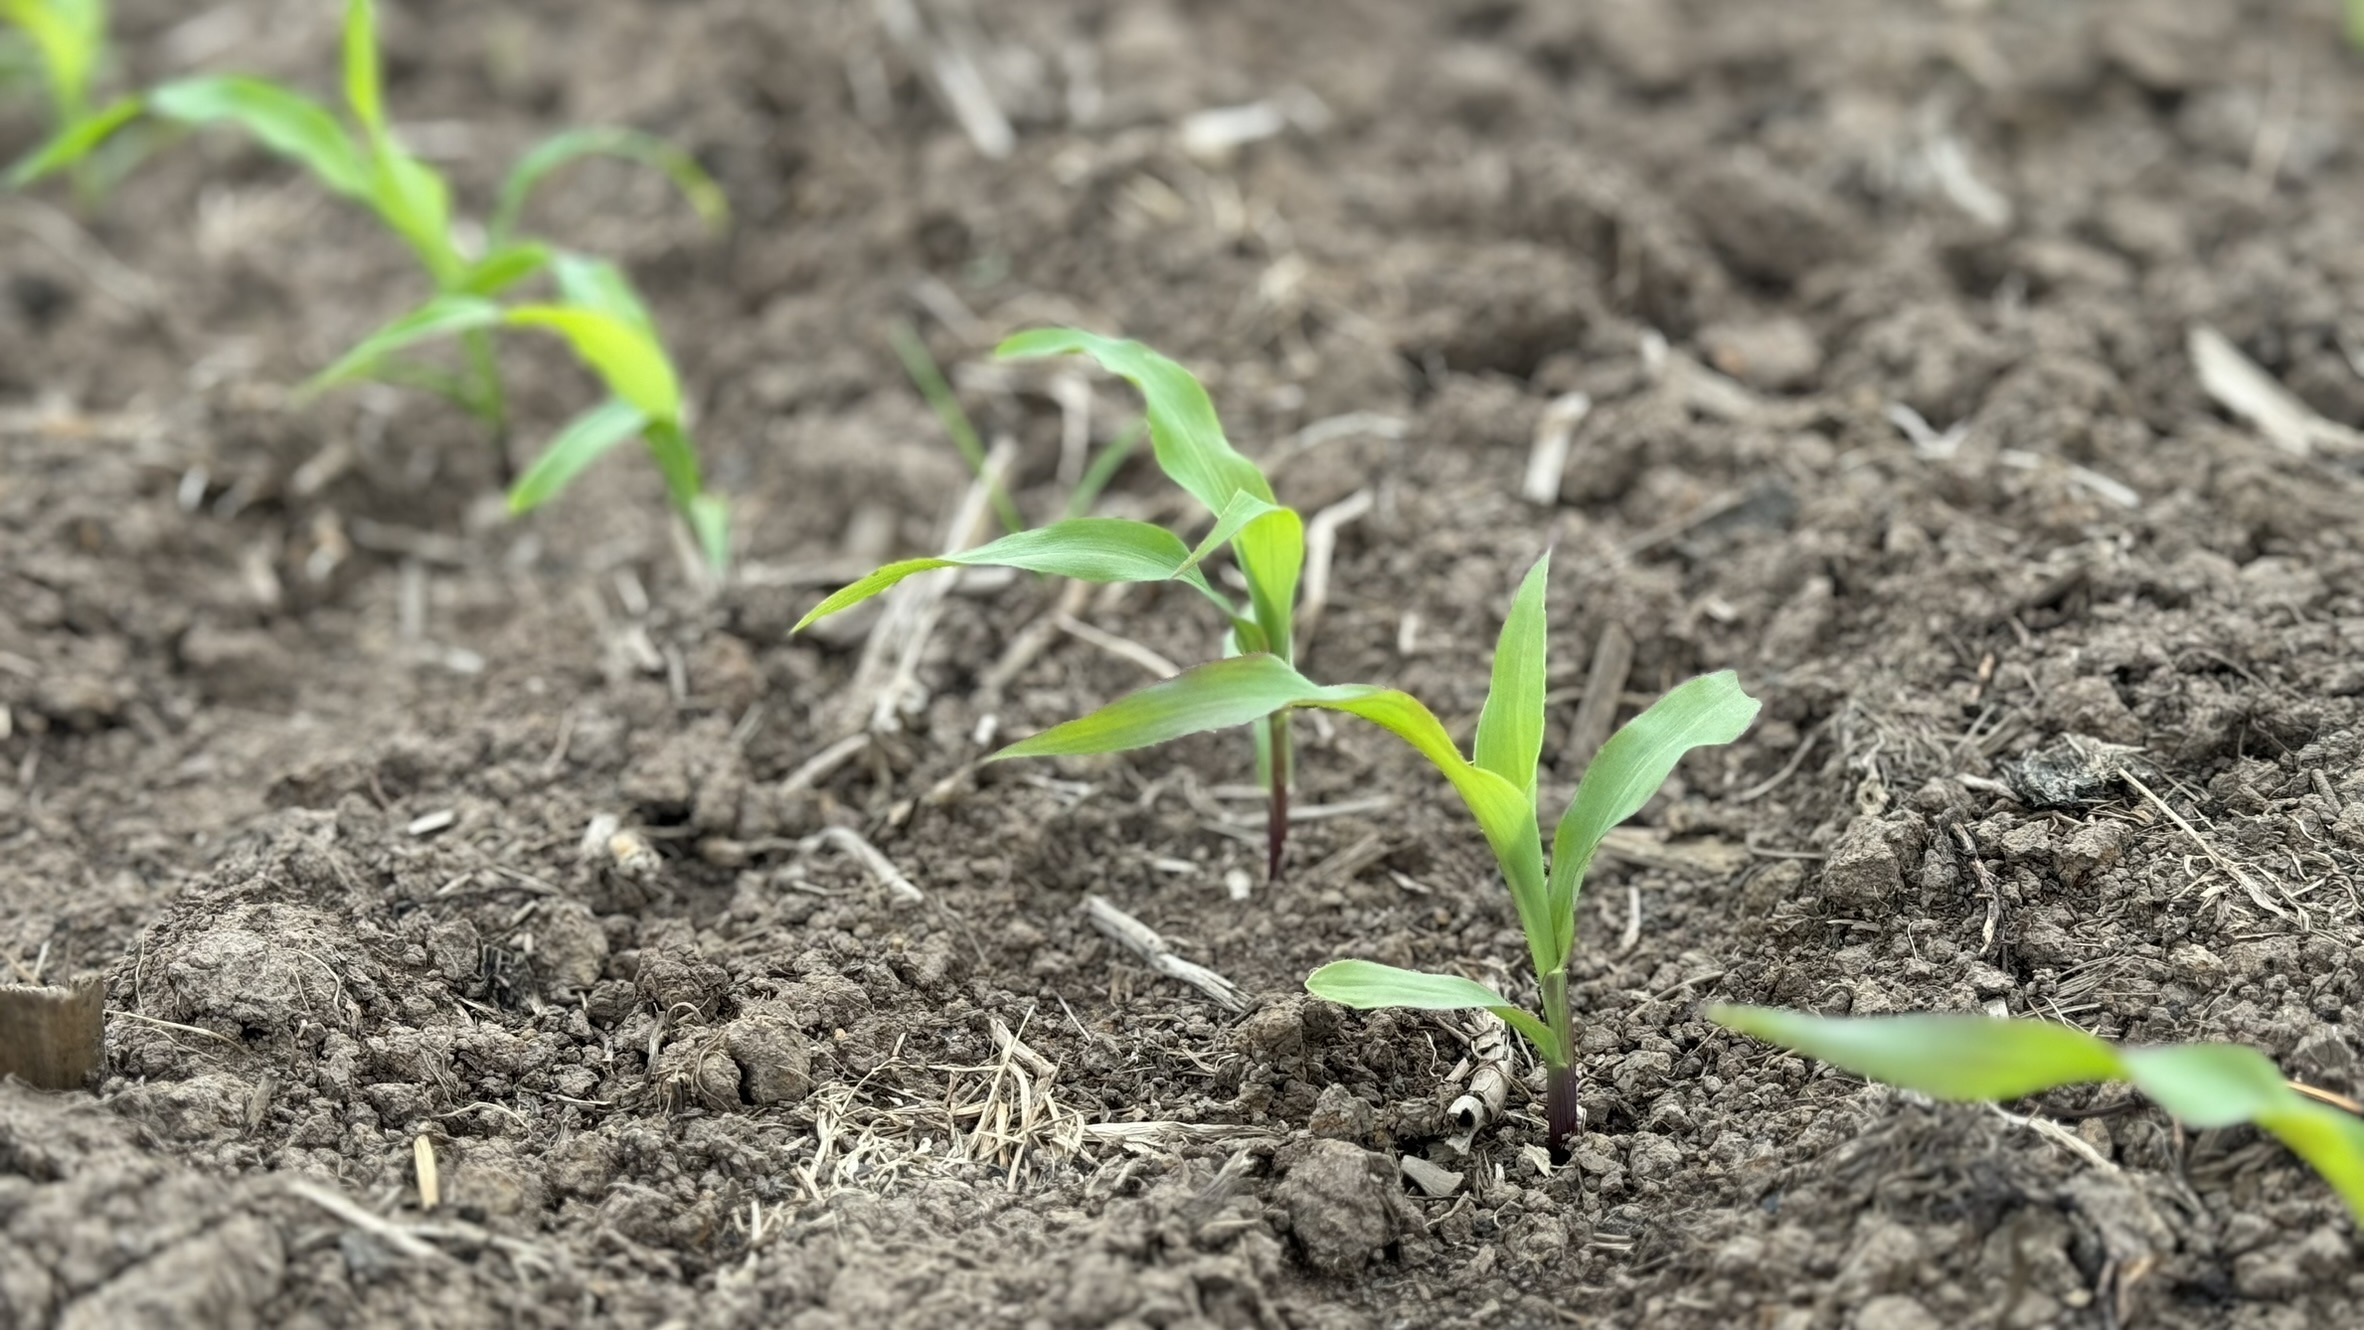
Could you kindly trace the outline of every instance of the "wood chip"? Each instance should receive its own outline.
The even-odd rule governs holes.
[[[100,1065],[103,1057],[104,979],[91,975],[76,979],[70,986],[0,985],[0,1078],[15,1076],[45,1090],[79,1090]]]

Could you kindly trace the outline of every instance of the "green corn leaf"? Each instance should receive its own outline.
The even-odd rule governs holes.
[[[1074,329],[1052,328],[1019,333],[1002,342],[995,354],[1005,358],[1030,358],[1069,353],[1088,354],[1110,372],[1131,382],[1144,395],[1153,449],[1162,470],[1212,512],[1223,512],[1234,494],[1245,491],[1270,502],[1274,496],[1260,471],[1228,443],[1208,394],[1198,380],[1177,363],[1135,341],[1110,338]]]
[[[337,361],[305,383],[298,392],[309,395],[343,383],[371,376],[378,364],[391,354],[425,341],[498,325],[503,319],[499,306],[477,297],[448,295],[434,297],[370,334]]]
[[[799,621],[796,630],[885,591],[907,577],[935,569],[956,566],[1002,566],[1096,583],[1183,580],[1223,605],[1221,594],[1213,590],[1193,564],[1195,556],[1178,537],[1161,527],[1128,519],[1080,518],[1008,535],[973,549],[939,557],[916,558],[887,565],[830,595]]]
[[[459,293],[488,297],[497,295],[511,286],[539,272],[553,260],[549,247],[536,242],[523,242],[495,248],[467,267],[456,285]]]
[[[227,122],[246,130],[266,147],[305,166],[334,192],[368,202],[372,196],[372,172],[367,156],[358,149],[334,115],[311,99],[267,81],[243,76],[209,76],[181,80],[160,86],[149,94],[148,105],[158,116],[195,127]]]
[[[574,417],[510,488],[507,499],[511,514],[527,513],[556,495],[580,473],[610,449],[640,434],[649,425],[649,417],[635,406],[620,399],[612,398]]]
[[[1550,1030],[1532,1014],[1512,1004],[1484,984],[1458,976],[1411,970],[1363,960],[1340,960],[1319,967],[1305,982],[1306,989],[1317,997],[1363,1011],[1391,1006],[1427,1010],[1487,1009],[1514,1027],[1539,1050],[1554,1047]]]
[[[564,338],[580,358],[601,377],[611,392],[638,407],[655,422],[678,422],[682,413],[678,379],[663,348],[648,329],[607,312],[573,305],[530,305],[509,309],[502,320],[509,325],[547,330]]]
[[[2334,1186],[2359,1221],[2364,1223],[2364,1121],[2298,1094],[2262,1052],[2236,1045],[2206,1044],[2121,1048],[2066,1026],[2043,1021],[1946,1014],[1834,1018],[1760,1007],[1718,1005],[1704,1013],[1718,1024],[1819,1059],[1860,1075],[1948,1100],[2003,1101],[2068,1084],[2127,1082],[2190,1127],[2206,1129],[2252,1122],[2276,1136]]]
[[[677,507],[686,514],[690,513],[704,489],[695,449],[685,429],[675,420],[654,418],[644,427],[643,438],[666,484],[669,496]]]
[[[551,274],[565,303],[606,313],[641,328],[653,339],[657,334],[654,317],[622,268],[609,261],[565,250],[553,250],[550,259]]]
[[[1532,566],[1516,594],[1501,632],[1492,666],[1491,685],[1479,719],[1473,749],[1474,762],[1524,790],[1533,800],[1544,731],[1544,706],[1547,638],[1545,605],[1549,558],[1548,552]]]
[[[1079,330],[1054,328],[1023,332],[1003,341],[996,354],[1010,359],[1073,353],[1088,354],[1105,369],[1132,383],[1143,394],[1153,453],[1167,475],[1214,513],[1224,513],[1243,492],[1270,504],[1275,497],[1262,473],[1227,441],[1206,389],[1183,366],[1135,341],[1105,337]],[[1302,522],[1292,510],[1279,508],[1243,528],[1236,539],[1240,565],[1250,584],[1250,598],[1269,649],[1285,657],[1292,653],[1292,610],[1303,559]]]
[[[342,42],[344,84],[347,101],[356,119],[374,140],[383,138],[386,130],[381,87],[381,69],[375,34],[374,7],[371,0],[348,0]]]
[[[126,96],[62,128],[42,145],[10,167],[0,182],[8,188],[22,188],[57,172],[76,166],[142,112],[145,104],[137,96]]]
[[[376,137],[371,162],[369,202],[384,222],[410,245],[441,289],[457,289],[468,266],[451,237],[449,188],[442,176],[381,134]]]
[[[1200,665],[1003,749],[994,758],[1114,752],[1149,746],[1189,735],[1250,724],[1287,707],[1316,707],[1354,715],[1388,729],[1423,755],[1451,781],[1483,831],[1507,879],[1539,973],[1558,965],[1547,953],[1552,935],[1543,912],[1547,900],[1533,800],[1515,785],[1466,761],[1434,714],[1407,693],[1365,685],[1320,686],[1312,683],[1275,655],[1258,652]]]
[[[105,6],[86,0],[0,0],[0,18],[23,30],[37,52],[50,93],[52,104],[62,125],[79,120],[88,101],[90,83],[105,44]]]
[[[693,498],[684,510],[684,516],[710,568],[720,572],[728,567],[730,554],[730,527],[727,500],[721,495],[702,493]]]
[[[1759,702],[1743,692],[1734,673],[1726,671],[1696,678],[1674,688],[1606,741],[1590,764],[1554,834],[1549,901],[1559,955],[1565,957],[1573,940],[1575,902],[1585,873],[1603,835],[1639,810],[1662,786],[1681,758],[1693,748],[1734,742],[1758,714]]]
[[[501,189],[489,228],[496,243],[513,233],[531,192],[547,176],[578,159],[594,156],[616,156],[665,173],[704,222],[718,230],[728,225],[729,207],[721,188],[689,153],[655,136],[629,129],[612,127],[584,127],[563,131],[537,145],[515,164]]]

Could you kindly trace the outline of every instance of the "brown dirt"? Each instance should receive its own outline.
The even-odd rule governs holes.
[[[1017,152],[982,159],[863,5],[389,5],[390,97],[480,200],[517,144],[572,120],[624,120],[684,139],[718,169],[741,217],[719,244],[634,173],[583,169],[545,201],[545,225],[631,261],[676,337],[716,477],[737,496],[746,566],[718,596],[686,581],[645,467],[614,463],[531,524],[486,517],[496,458],[452,412],[394,393],[289,405],[286,387],[418,292],[394,248],[271,159],[214,137],[161,156],[91,219],[0,199],[0,951],[14,971],[105,970],[115,1017],[96,1098],[0,1087],[0,1323],[47,1325],[1499,1326],[2257,1328],[2356,1324],[2364,1299],[2350,1228],[2326,1186],[2248,1130],[2182,1136],[2152,1111],[2072,1117],[2111,1096],[2051,1095],[2057,1133],[1864,1085],[1706,1026],[1703,999],[1859,1012],[2000,1005],[2121,1038],[2247,1040],[2311,1083],[2356,1094],[2364,883],[2364,481],[2352,465],[2285,454],[2207,401],[2182,348],[2207,322],[2333,420],[2364,427],[2359,70],[2327,5],[2144,0],[2091,4],[1044,3],[980,8]],[[1539,1170],[1534,1106],[1458,1155],[1446,1140],[1463,1027],[1413,1014],[1343,1014],[1298,994],[1310,966],[1345,953],[1514,977],[1521,950],[1500,887],[1441,784],[1375,732],[1308,725],[1300,804],[1388,803],[1301,826],[1291,880],[1232,898],[1259,855],[1239,743],[971,772],[982,720],[1017,734],[1144,681],[1139,667],[1060,634],[994,699],[979,678],[1062,594],[1032,581],[973,582],[950,600],[902,727],[807,791],[784,778],[838,737],[854,646],[784,631],[832,576],[936,541],[965,480],[884,346],[903,314],[954,364],[1009,327],[1062,318],[1141,335],[1206,373],[1242,445],[1273,458],[1302,427],[1353,410],[1392,418],[1280,461],[1278,488],[1308,511],[1368,489],[1306,664],[1318,677],[1401,683],[1466,726],[1498,616],[1527,561],[1555,540],[1553,785],[1594,640],[1615,623],[1637,643],[1631,693],[1731,665],[1768,703],[1746,741],[1694,760],[1591,889],[1580,989],[1590,1126],[1572,1169]],[[208,58],[310,79],[331,62],[333,5],[125,6],[126,61],[150,77]],[[1106,896],[1250,995],[1239,1016],[1111,951],[1078,908]],[[1218,163],[1177,148],[1180,117],[1300,88],[1328,113]],[[980,424],[1020,441],[1019,492],[1038,515],[1058,505],[1056,412],[1040,397],[977,389]],[[1143,589],[1087,602],[1091,622],[1185,661],[1213,645],[1186,599]],[[1536,419],[1568,390],[1595,398],[1554,508],[1516,498]],[[574,371],[539,347],[514,351],[525,449],[583,395]],[[2111,742],[2208,848],[2124,782],[2032,787]],[[903,907],[814,831],[865,832],[926,895]],[[1445,1200],[1403,1186],[1402,1154],[1464,1174]],[[1892,403],[1962,433],[1950,453],[1900,434]],[[654,860],[580,842],[600,814],[642,837]],[[1167,513],[1169,489],[1136,464],[1113,501]],[[918,315],[922,278],[956,294],[977,328]],[[447,1205],[419,1213],[412,1152],[426,1137]],[[1132,407],[1104,384],[1096,427],[1114,434]],[[0,151],[33,132],[20,103],[0,116]],[[1697,388],[1704,362],[1748,389]]]

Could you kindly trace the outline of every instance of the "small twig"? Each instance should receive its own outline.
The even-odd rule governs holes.
[[[1549,506],[1557,503],[1574,435],[1591,412],[1593,403],[1589,395],[1582,392],[1568,392],[1552,400],[1540,416],[1521,489],[1522,497],[1536,505]]]
[[[1301,652],[1310,641],[1327,606],[1331,571],[1339,528],[1364,516],[1373,506],[1373,493],[1365,488],[1323,509],[1307,522],[1305,532],[1305,557],[1301,584],[1303,588],[1297,618],[1297,646]]]
[[[1160,974],[1195,987],[1222,1006],[1235,1012],[1247,1010],[1247,1001],[1237,986],[1216,971],[1179,958],[1154,930],[1098,895],[1088,895],[1084,903],[1087,916],[1094,928]]]
[[[2274,915],[2287,919],[2293,917],[2292,912],[2271,900],[2252,878],[2218,852],[2191,824],[2121,763],[2116,772],[2126,783],[2144,796],[2191,839],[2204,855],[2243,889],[2259,907]],[[2296,921],[2302,930],[2311,926],[2305,910],[2294,901],[2292,905],[2296,912]]]
[[[898,902],[912,904],[923,902],[926,896],[881,852],[859,833],[844,827],[829,827],[800,843],[800,848],[807,852],[820,845],[834,846],[859,862],[876,882],[887,889]]]
[[[289,1194],[319,1207],[352,1227],[377,1237],[403,1255],[422,1260],[443,1256],[442,1252],[413,1233],[409,1228],[374,1214],[346,1196],[305,1180],[283,1176],[281,1186]]]
[[[871,732],[863,730],[834,742],[798,766],[781,782],[780,790],[790,792],[814,788],[848,761],[866,749],[872,741]]]
[[[1159,679],[1170,678],[1182,672],[1181,667],[1159,653],[1139,643],[1095,627],[1063,612],[1054,615],[1052,622],[1057,629],[1103,651],[1137,665]]]
[[[1611,622],[1604,626],[1590,663],[1584,691],[1571,726],[1564,771],[1581,773],[1609,736],[1632,665],[1635,645],[1630,635],[1619,623]]]

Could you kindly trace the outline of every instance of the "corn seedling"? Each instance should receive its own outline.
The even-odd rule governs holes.
[[[94,87],[108,56],[106,0],[0,0],[0,20],[21,35],[26,61],[35,68],[49,101],[52,121],[51,138],[0,178],[12,188],[62,165],[75,164],[77,184],[87,199],[98,191],[96,183],[86,168],[91,151],[139,113],[139,98],[123,97],[94,107]]]
[[[1293,610],[1305,552],[1300,514],[1276,503],[1270,485],[1255,465],[1230,446],[1204,387],[1181,366],[1138,343],[1069,329],[1047,329],[1018,334],[1002,343],[996,354],[1013,359],[1082,352],[1143,393],[1150,444],[1161,469],[1216,517],[1213,526],[1194,547],[1166,528],[1128,519],[1073,517],[1031,530],[1018,531],[968,551],[889,564],[832,594],[805,616],[798,629],[869,598],[920,572],[951,566],[1001,566],[1095,582],[1182,581],[1214,604],[1229,626],[1229,649],[1238,656],[1261,655],[1285,669],[1293,655]],[[1276,707],[1255,730],[1259,773],[1269,791],[1267,872],[1278,877],[1285,845],[1292,750],[1288,716]],[[1248,586],[1244,608],[1210,582],[1200,565],[1227,543]]]
[[[2364,1120],[2308,1097],[2288,1083],[2265,1054],[2233,1044],[2119,1046],[2058,1023],[1948,1013],[1839,1019],[1751,1006],[1715,1006],[1705,1015],[1725,1027],[1830,1063],[1853,1073],[1945,1100],[1996,1102],[2068,1085],[2116,1083],[2127,1084],[2194,1130],[2254,1124],[2279,1140],[2332,1184],[2359,1224],[2364,1224]]]
[[[119,125],[139,113],[191,128],[229,123],[307,169],[331,192],[363,205],[410,248],[434,286],[433,297],[378,329],[304,386],[310,392],[365,378],[429,390],[452,400],[506,439],[507,406],[491,337],[497,329],[531,329],[558,336],[602,379],[611,397],[570,422],[510,489],[510,509],[523,513],[553,495],[601,453],[637,435],[645,441],[677,507],[716,567],[728,557],[725,506],[703,488],[676,374],[653,319],[620,270],[519,233],[518,224],[534,187],[565,165],[588,156],[617,156],[663,170],[704,218],[719,224],[728,214],[718,187],[687,154],[646,134],[614,128],[580,128],[560,133],[522,156],[504,181],[480,249],[467,244],[453,216],[448,182],[399,143],[384,112],[373,0],[347,0],[343,37],[344,118],[301,92],[242,75],[200,76],[167,83],[131,100],[131,112],[94,134],[60,137],[17,169],[24,181],[74,165]],[[457,374],[396,354],[446,335],[460,338],[466,370]],[[558,300],[502,307],[495,300],[522,282],[546,272],[558,288]]]
[[[1548,1138],[1555,1151],[1580,1130],[1574,1025],[1567,990],[1577,905],[1586,871],[1606,832],[1635,813],[1659,790],[1683,755],[1697,747],[1729,743],[1745,731],[1759,708],[1729,671],[1697,678],[1675,688],[1609,739],[1589,766],[1553,835],[1548,871],[1537,816],[1538,768],[1544,732],[1547,555],[1524,578],[1502,631],[1470,758],[1466,758],[1433,713],[1407,693],[1367,685],[1319,686],[1273,654],[1252,654],[1205,664],[1006,748],[997,757],[1110,752],[1161,743],[1185,735],[1258,722],[1305,706],[1343,712],[1374,722],[1405,741],[1447,776],[1482,830],[1506,879],[1538,983],[1542,1013],[1527,1011],[1475,980],[1355,960],[1334,961],[1312,973],[1305,985],[1315,995],[1355,1008],[1488,1009],[1525,1037],[1545,1062]]]

